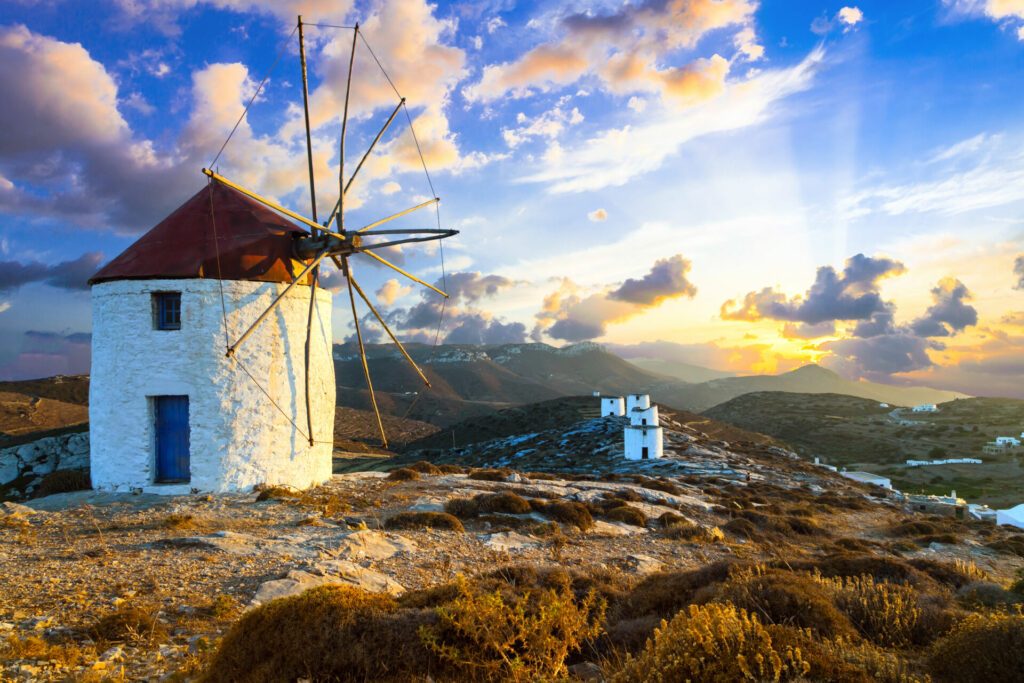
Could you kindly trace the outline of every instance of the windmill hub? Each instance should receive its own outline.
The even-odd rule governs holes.
[[[353,233],[342,233],[338,234],[323,234],[316,237],[301,237],[295,240],[294,252],[298,260],[307,260],[315,258],[324,252],[328,256],[345,256],[357,252],[363,243],[362,235]]]

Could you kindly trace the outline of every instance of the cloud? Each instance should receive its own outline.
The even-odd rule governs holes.
[[[843,6],[830,20],[827,15],[818,17],[812,21],[810,29],[815,34],[824,36],[831,32],[838,27],[842,27],[843,32],[846,33],[852,30],[859,24],[863,22],[864,18],[863,12],[857,7]]]
[[[458,324],[444,339],[445,344],[497,344],[522,343],[526,341],[526,329],[524,324],[518,322],[504,323],[498,320],[488,319],[482,315],[473,314],[460,317]]]
[[[816,324],[798,323],[785,323],[782,332],[782,336],[787,339],[815,339],[835,334],[836,328],[834,321],[824,321]]]
[[[922,179],[911,183],[880,183],[860,190],[844,199],[840,209],[848,219],[878,213],[894,216],[925,213],[953,215],[1004,205],[1024,199],[1024,141],[1002,135],[978,135],[957,143],[937,153],[914,169],[914,175]]]
[[[1024,41],[1024,17],[1024,2],[1020,0],[943,0],[944,4],[956,14],[972,17],[983,17],[1000,24],[1005,28],[1012,28],[1019,40]]]
[[[376,298],[382,304],[388,306],[392,305],[398,299],[412,292],[412,287],[404,285],[394,278],[391,278],[384,282],[376,292]]]
[[[607,212],[604,208],[599,208],[595,210],[587,213],[587,217],[589,221],[596,222],[602,222],[606,220],[608,216]]]
[[[955,278],[943,278],[931,292],[934,303],[927,310],[924,316],[911,322],[911,330],[920,337],[943,337],[950,336],[978,322],[978,314],[974,307],[963,302],[972,298],[966,286]]]
[[[838,274],[832,266],[819,267],[814,282],[805,295],[789,298],[783,293],[770,288],[749,292],[739,305],[734,299],[723,303],[720,312],[722,319],[753,321],[764,319],[806,323],[812,325],[830,321],[870,320],[873,316],[888,310],[877,289],[881,279],[905,273],[903,263],[887,258],[874,258],[858,254],[848,259],[842,273]]]
[[[752,20],[757,4],[746,0],[695,0],[665,3],[658,0],[648,0],[637,4],[630,4],[606,14],[572,13],[557,17],[554,33],[549,40],[536,46],[512,61],[485,66],[479,80],[463,89],[463,95],[468,101],[488,103],[503,98],[517,98],[570,86],[585,77],[594,78],[608,91],[619,95],[652,92],[685,103],[721,89],[729,61],[719,55],[696,59],[682,66],[664,66],[665,60],[685,50],[692,50],[707,33],[730,26],[747,26]]]
[[[274,16],[292,24],[298,14],[324,22],[341,23],[351,10],[353,3],[349,0],[114,0],[114,4],[120,9],[119,23],[126,29],[142,22],[168,36],[178,36],[181,32],[179,21],[183,13],[202,5],[238,12],[257,12]]]
[[[862,378],[874,381],[891,381],[891,374],[916,371],[935,365],[927,353],[928,349],[942,349],[940,344],[910,333],[898,332],[863,338],[850,338],[822,343],[821,348],[831,353],[822,359],[821,364],[849,378]]]
[[[618,288],[608,294],[609,299],[648,306],[654,306],[668,299],[684,296],[691,299],[697,294],[697,289],[688,279],[688,274],[691,268],[691,262],[679,254],[669,258],[656,261],[649,272],[640,279],[629,278]]]
[[[507,146],[512,149],[533,138],[542,137],[553,140],[558,138],[567,126],[577,125],[585,119],[577,107],[570,109],[566,106],[571,97],[565,96],[559,100],[555,107],[535,117],[531,120],[522,113],[517,116],[517,123],[522,124],[516,128],[502,128],[502,136]]]
[[[19,380],[53,376],[59,374],[66,375],[85,374],[89,372],[91,351],[91,334],[80,332],[72,333],[30,330],[22,333],[20,340],[21,350],[15,352],[14,358],[8,362],[0,365],[0,380]]]
[[[44,283],[54,287],[73,290],[88,290],[87,280],[97,271],[104,260],[103,253],[89,252],[75,259],[51,265],[33,261],[25,263],[14,261],[0,261],[0,292],[9,291],[30,283]]]
[[[609,324],[626,320],[654,307],[669,299],[695,296],[696,288],[687,278],[691,263],[680,254],[669,258],[658,260],[647,274],[638,279],[629,278],[621,284],[602,287],[599,291],[588,293],[568,279],[558,280],[558,287],[544,298],[540,311],[535,315],[537,326],[532,336],[537,340],[544,332],[551,338],[574,342],[603,336]]]
[[[762,71],[750,78],[725,84],[720,95],[683,111],[677,111],[663,108],[659,113],[650,115],[647,123],[606,130],[570,147],[558,147],[557,152],[543,157],[541,168],[521,178],[521,182],[545,184],[548,192],[557,193],[591,191],[624,184],[637,176],[656,170],[685,143],[705,135],[736,130],[754,125],[766,119],[781,100],[810,86],[824,52],[819,48],[814,50],[799,64],[788,68]]]
[[[1024,290],[1024,254],[1022,254],[1017,256],[1014,262],[1014,267],[1013,271],[1016,281],[1013,289]]]

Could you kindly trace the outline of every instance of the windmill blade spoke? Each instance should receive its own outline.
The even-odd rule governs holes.
[[[226,354],[229,357],[233,355],[237,349],[269,315],[283,299],[290,290],[304,277],[312,270],[316,267],[325,256],[327,252],[321,252],[318,256],[313,259],[294,280],[285,287],[257,319],[234,344],[229,347]]]
[[[343,209],[344,189],[344,168],[345,148],[348,113],[352,76],[356,46],[359,35],[359,25],[357,21],[354,30],[346,85],[346,89],[339,145],[339,198],[325,226],[329,226],[337,213],[339,229],[344,231],[344,213]]]
[[[417,373],[429,389],[431,385],[429,381],[421,369],[412,358],[384,320],[355,279],[350,275],[349,280],[361,298],[395,344],[408,362]]]
[[[384,265],[392,269],[413,281],[430,289],[447,298],[449,295],[436,287],[420,279],[376,254],[371,251],[359,251],[373,258]]]
[[[425,242],[439,240],[450,235],[433,235],[433,236],[409,238],[366,244],[361,244],[356,251],[362,252],[368,250],[380,249],[386,247],[409,243]]]
[[[436,197],[432,199],[410,208],[381,219],[363,227],[356,232],[363,233],[375,227],[408,214],[439,202],[440,198]]]
[[[344,236],[326,229],[320,224],[282,206],[264,197],[233,182],[211,170],[203,168],[203,173],[212,179],[243,194],[275,211],[295,220],[303,224],[312,230],[318,230],[339,237],[343,238]]]
[[[458,230],[450,229],[387,229],[385,230],[373,230],[359,232],[364,236],[388,235],[395,234],[426,234],[439,235],[442,237],[454,236],[460,233]]]
[[[348,290],[360,356],[369,393],[372,406],[376,417],[384,449],[388,446],[386,434],[384,429],[380,412],[376,400],[373,386],[360,327],[358,313],[356,307],[351,273],[346,260],[345,274],[348,285]]]
[[[316,291],[318,283],[319,267],[313,269],[310,290],[310,299],[308,312],[305,351],[305,401],[307,421],[307,431],[310,447],[314,447],[313,421],[311,407],[310,369],[311,365],[311,342],[312,328],[316,303]]]

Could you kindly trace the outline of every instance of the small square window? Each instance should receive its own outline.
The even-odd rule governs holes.
[[[181,327],[181,292],[163,292],[153,294],[155,324],[155,328],[159,330],[179,330]]]

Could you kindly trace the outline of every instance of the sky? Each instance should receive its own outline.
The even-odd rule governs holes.
[[[389,249],[386,257],[451,293],[442,318],[441,297],[360,256],[352,267],[401,338],[429,343],[598,342],[627,346],[666,340],[673,360],[739,373],[775,373],[816,361],[850,379],[932,386],[978,395],[1024,395],[1024,0],[917,0],[844,3],[737,0],[652,0],[630,3],[427,3],[419,0],[10,0],[0,5],[0,373],[0,380],[88,372],[91,331],[88,277],[206,184],[201,169],[216,159],[218,172],[307,216],[310,209],[295,19],[301,12],[305,27],[319,211],[325,214],[337,198],[340,124],[353,30],[359,22],[345,160],[351,170],[402,96],[407,105],[370,155],[346,199],[346,225],[363,224],[439,195],[439,212],[421,211],[394,222],[394,227],[451,227],[461,233],[443,244]],[[353,335],[346,295],[335,300],[335,342]],[[365,320],[369,339],[381,339],[380,328]],[[336,289],[345,281],[335,272],[325,282]]]

